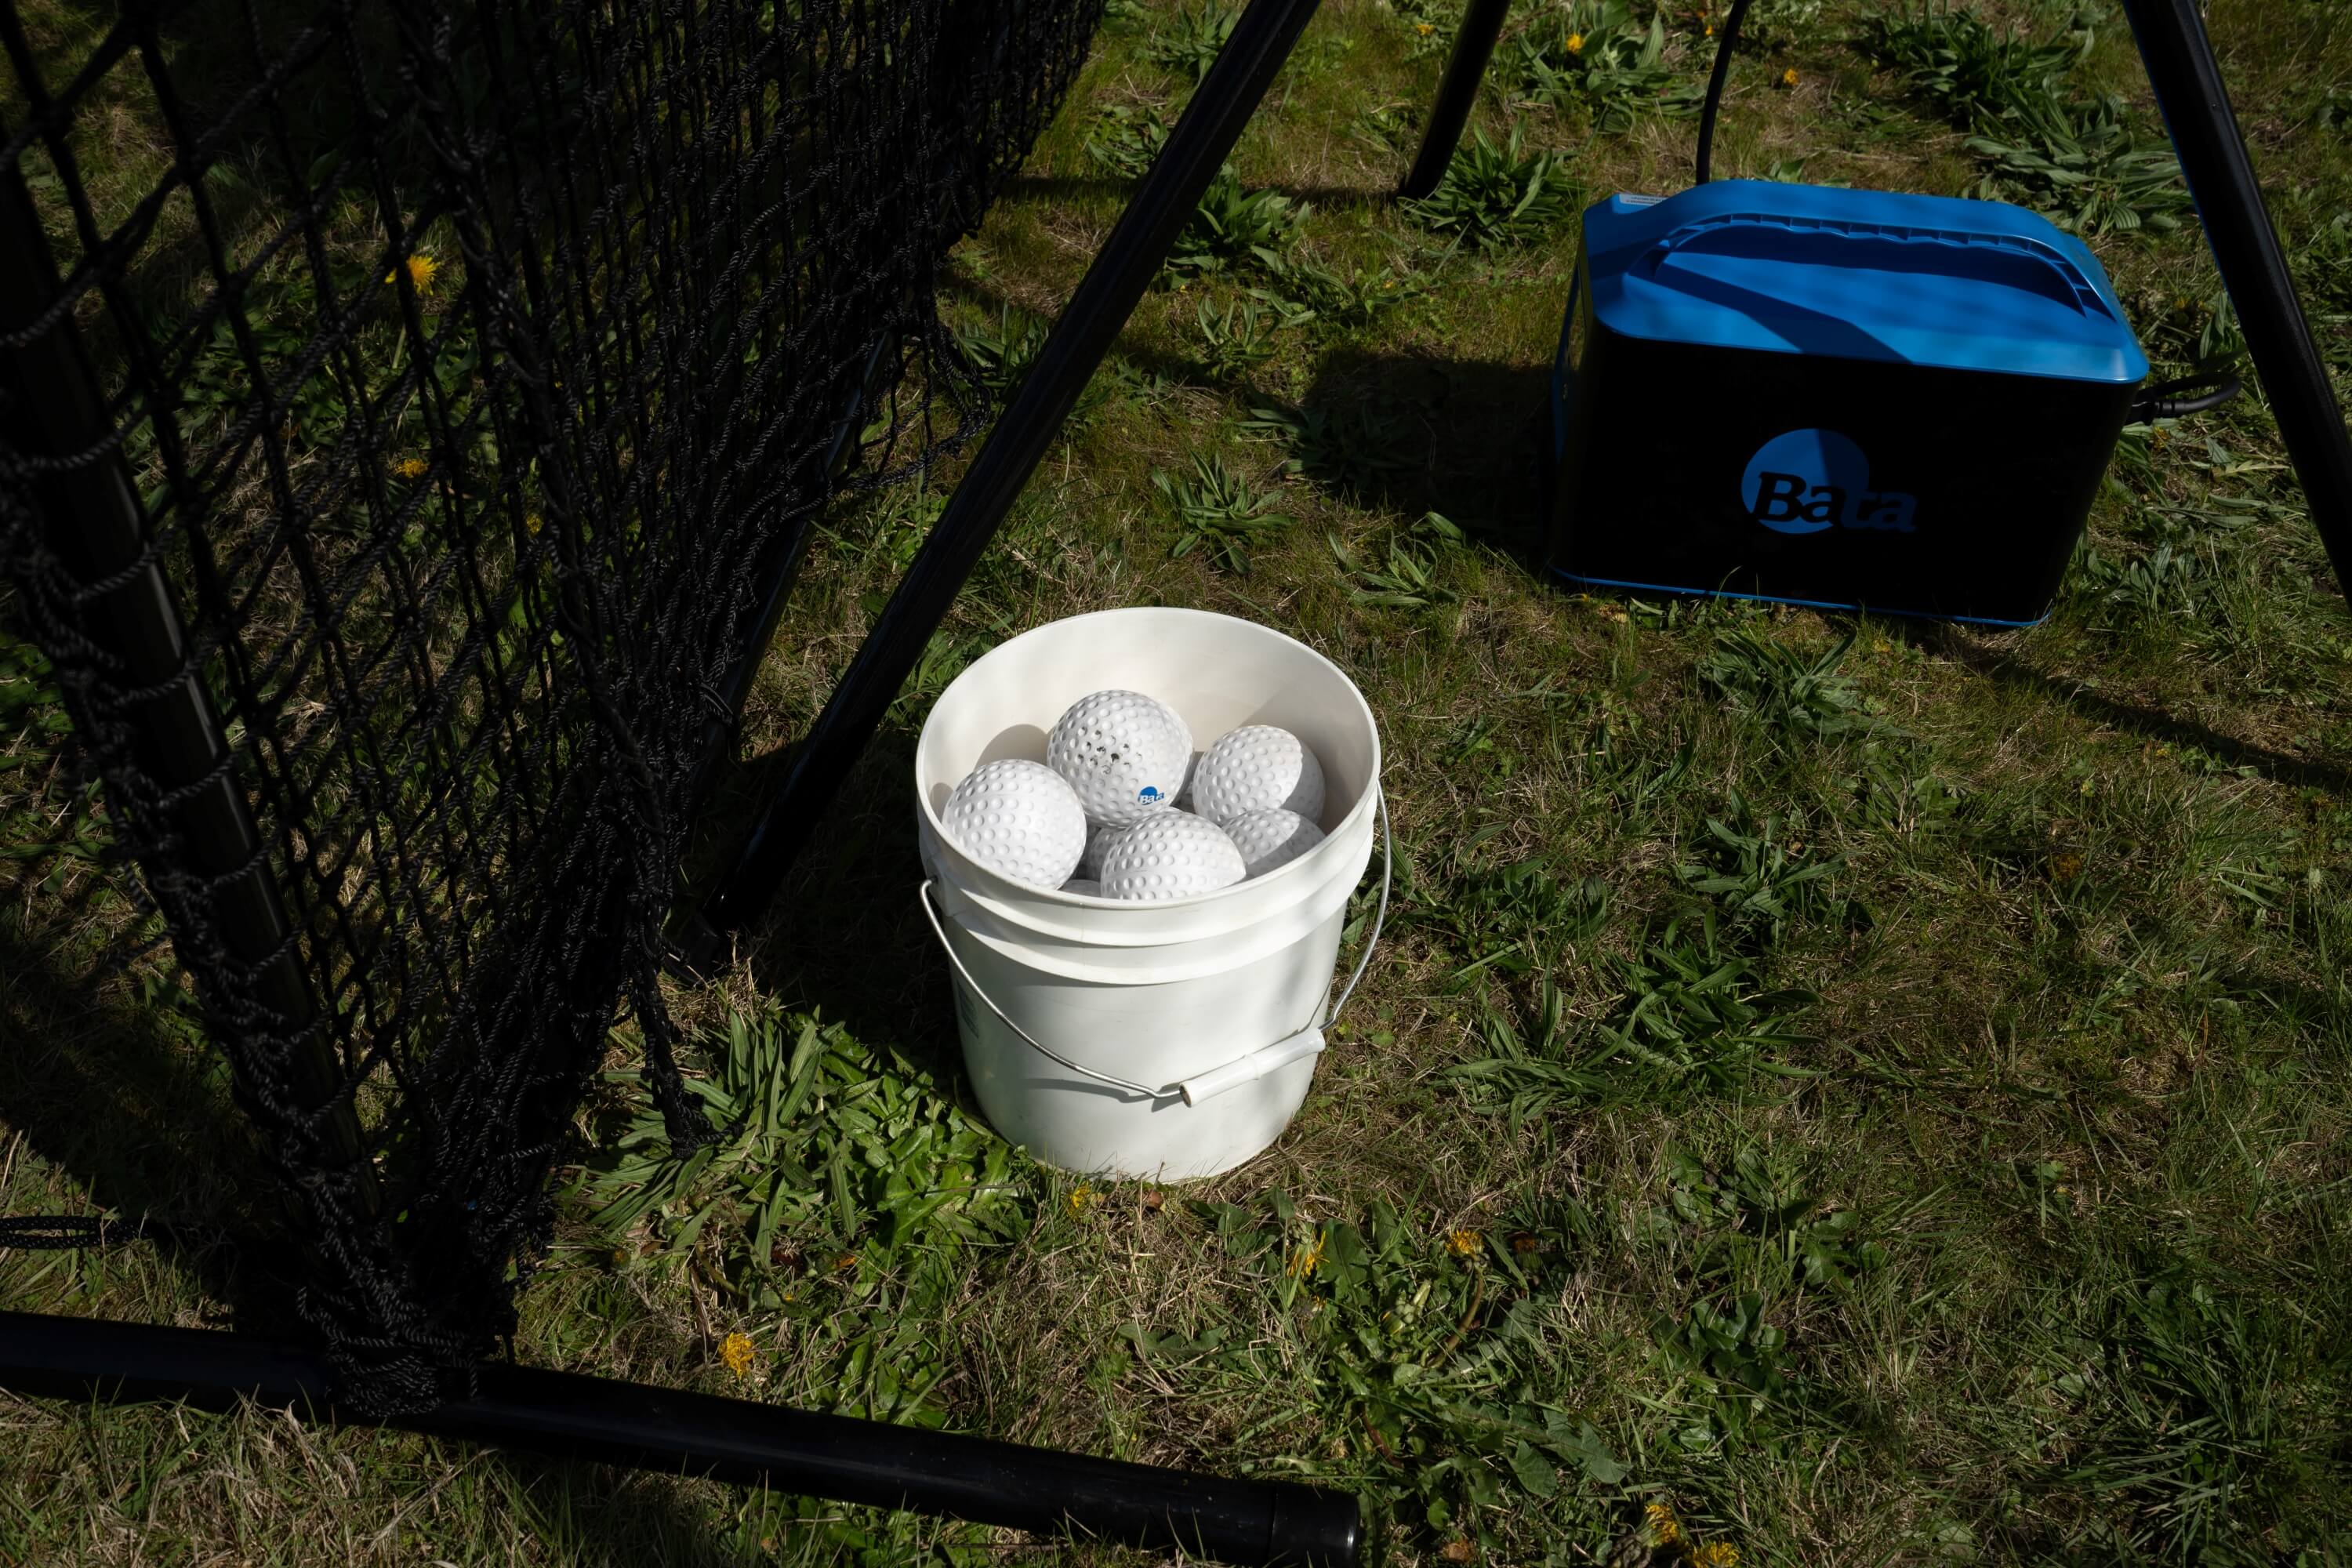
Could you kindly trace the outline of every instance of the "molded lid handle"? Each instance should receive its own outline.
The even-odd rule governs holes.
[[[1765,213],[1726,213],[1696,219],[1669,232],[1643,255],[1638,268],[1653,279],[1675,252],[1740,256],[1758,260],[1811,261],[1832,266],[1874,266],[1886,269],[1979,279],[2026,287],[2088,315],[2116,319],[2082,267],[2057,247],[2033,237],[1997,232],[1934,228]]]

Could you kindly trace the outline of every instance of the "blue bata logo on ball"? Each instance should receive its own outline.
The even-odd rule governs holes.
[[[1804,429],[1785,433],[1767,442],[1750,459],[1744,473],[1742,495],[1749,518],[1761,525],[1790,535],[1813,533],[1837,526],[1853,529],[1914,531],[1917,499],[1906,492],[1872,490],[1867,456],[1850,437],[1827,429]]]

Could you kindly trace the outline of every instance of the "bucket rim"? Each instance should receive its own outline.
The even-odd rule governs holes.
[[[1288,644],[1335,675],[1348,694],[1370,742],[1369,780],[1346,815],[1326,833],[1326,842],[1341,839],[1370,820],[1380,801],[1384,749],[1378,721],[1354,679],[1332,658],[1294,636],[1264,623],[1218,612],[1183,606],[1132,605],[1114,607],[1046,621],[1003,640],[956,675],[933,701],[918,733],[915,754],[919,771],[938,712],[956,689],[994,658],[1023,641],[1087,622],[1119,617],[1168,617],[1222,622]],[[964,891],[994,899],[1047,900],[1054,906],[1112,916],[1206,908],[1229,900],[1257,897],[1307,874],[1321,857],[1322,845],[1269,872],[1202,893],[1178,899],[1150,900],[1116,900],[1038,888],[1009,879],[967,856],[946,829],[919,774],[915,789],[919,816],[940,848],[955,857]]]

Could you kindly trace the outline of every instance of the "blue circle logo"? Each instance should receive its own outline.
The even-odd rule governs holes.
[[[1742,498],[1751,520],[1789,535],[1813,533],[1853,520],[1854,504],[1869,490],[1869,460],[1855,441],[1838,432],[1822,429],[1802,429],[1781,434],[1764,444],[1748,461],[1742,479]]]

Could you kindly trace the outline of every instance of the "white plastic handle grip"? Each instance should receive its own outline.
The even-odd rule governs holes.
[[[1178,1083],[1175,1087],[1187,1106],[1196,1106],[1246,1083],[1256,1081],[1299,1059],[1318,1054],[1327,1047],[1322,1029],[1309,1028],[1227,1065]]]

